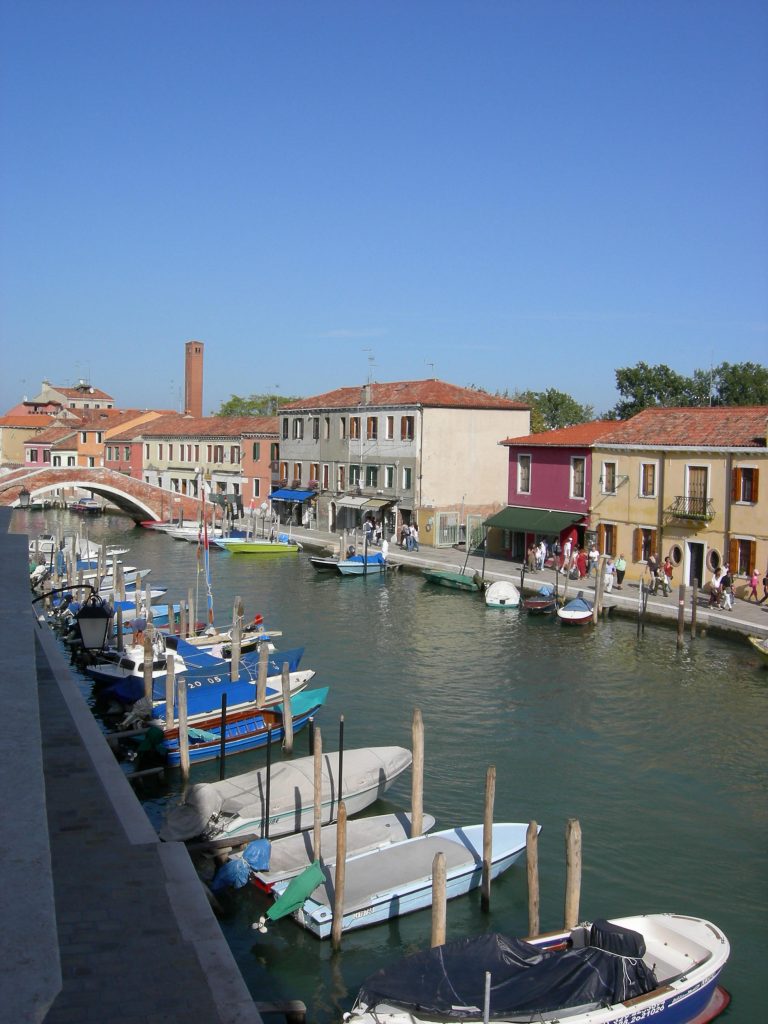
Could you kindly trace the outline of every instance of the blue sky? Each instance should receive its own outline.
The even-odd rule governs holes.
[[[178,407],[186,340],[205,341],[205,412],[235,393],[315,394],[344,384],[431,377],[498,390],[559,388],[601,412],[616,403],[615,367],[664,362],[683,374],[724,360],[766,362],[768,323],[768,6],[756,0],[580,0],[414,0],[275,2],[227,0],[2,0],[0,32],[0,252],[1,410],[38,391],[43,376],[63,385],[85,376],[126,406]]]

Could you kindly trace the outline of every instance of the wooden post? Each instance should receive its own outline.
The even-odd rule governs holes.
[[[486,779],[483,830],[483,855],[481,893],[481,908],[484,912],[488,912],[490,908],[493,827],[496,775],[496,768],[492,765],[487,768]]]
[[[595,597],[592,616],[593,623],[597,624],[600,611],[602,606],[604,586],[605,567],[607,560],[607,555],[601,555],[598,561],[597,570],[598,574],[595,585]]]
[[[314,783],[313,806],[314,810],[313,827],[313,843],[314,859],[318,860],[322,857],[321,842],[322,812],[322,738],[320,726],[315,728],[314,763]]]
[[[540,900],[538,858],[538,826],[536,821],[532,820],[528,826],[526,834],[526,848],[528,895],[528,937],[535,937],[539,935],[540,921]]]
[[[432,948],[445,944],[446,936],[446,866],[444,853],[438,851],[433,859],[432,870],[432,921],[431,944]]]
[[[411,838],[419,836],[423,833],[423,782],[424,760],[424,732],[422,716],[419,708],[414,708],[412,720],[412,770],[411,823]]]
[[[182,638],[188,637],[186,607],[185,603],[182,599],[180,602],[179,629],[179,636]]]
[[[190,587],[188,593],[188,636],[196,636],[196,627],[195,608],[192,590]]]
[[[686,585],[681,583],[679,587],[678,606],[677,641],[677,648],[683,647],[685,624],[685,613]]]
[[[331,936],[332,942],[332,948],[335,952],[340,949],[343,924],[343,916],[346,860],[346,840],[347,818],[345,802],[339,802],[337,822],[336,843],[336,854],[333,915]]]
[[[153,698],[153,664],[154,650],[151,632],[149,628],[145,634],[143,646],[144,656],[143,669],[144,691],[144,696],[151,702]]]
[[[84,575],[84,571],[80,568],[77,572],[78,601],[82,603],[84,590],[83,589]],[[96,590],[99,591],[98,581],[97,583]],[[74,559],[73,564],[74,566]]]
[[[165,719],[165,729],[166,733],[173,729],[175,717],[174,710],[175,686],[175,658],[173,652],[166,652],[166,659],[165,701],[166,706]]]
[[[122,606],[118,606],[116,613],[117,626],[116,641],[117,650],[121,652],[124,650],[124,637],[123,614],[123,610]]]
[[[580,825],[577,819],[569,819],[566,828],[566,885],[565,900],[564,929],[569,930],[574,928],[578,922],[580,898],[582,863],[582,842]]]
[[[230,678],[233,683],[239,678],[240,670],[240,661],[242,630],[243,602],[241,597],[237,596],[235,599],[233,610],[233,616],[231,636],[231,648]]]
[[[690,631],[691,639],[695,639],[697,634],[697,618],[698,596],[698,591],[699,583],[697,579],[694,579],[692,584],[691,607],[691,618]]]
[[[188,779],[190,770],[189,743],[187,716],[187,685],[183,674],[177,683],[178,724],[181,773],[184,779]]]
[[[266,700],[266,693],[268,672],[269,652],[267,643],[262,643],[259,653],[259,658],[257,682],[256,693],[256,707],[263,707]]]
[[[283,749],[286,754],[291,754],[293,751],[293,744],[294,740],[291,701],[290,678],[290,670],[288,662],[284,662],[282,668],[283,724],[284,737],[283,740]]]

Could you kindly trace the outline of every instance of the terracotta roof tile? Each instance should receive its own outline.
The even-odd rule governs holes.
[[[686,447],[746,447],[765,448],[768,428],[768,406],[681,408],[648,408],[625,422],[614,424],[615,429],[601,438],[601,443],[651,446]]]
[[[64,387],[56,385],[50,385],[51,389],[69,398],[83,400],[88,399],[114,401],[113,396],[96,388],[90,388]]]
[[[226,417],[222,416],[200,417],[192,417],[175,414],[151,421],[137,424],[134,429],[128,432],[132,437],[189,437],[238,438],[249,432],[277,434],[277,421],[275,417]],[[123,435],[110,439],[115,440],[123,439]]]
[[[473,389],[459,387],[436,379],[382,383],[374,382],[367,386],[342,387],[326,393],[298,400],[281,406],[279,412],[289,412],[295,410],[358,408],[362,405],[399,408],[411,406],[513,410],[528,410],[529,405]],[[364,397],[367,388],[370,388],[370,398],[367,402]]]
[[[21,413],[17,415],[10,414],[0,417],[0,426],[35,428],[45,427],[55,421],[52,416],[47,414],[37,414]]]
[[[64,438],[73,436],[77,433],[78,425],[64,426],[57,425],[49,427],[38,434],[27,443],[31,444],[46,443],[53,443],[61,440]]]
[[[617,426],[616,421],[591,421],[587,423],[574,425],[566,428],[542,432],[514,438],[508,438],[500,443],[504,445],[525,446],[566,446],[587,447],[602,439],[607,432],[615,430]]]

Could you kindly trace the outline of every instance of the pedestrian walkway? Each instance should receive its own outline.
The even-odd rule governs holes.
[[[467,558],[463,549],[451,547],[443,548],[427,546],[422,543],[418,552],[409,552],[391,543],[387,557],[391,563],[400,565],[402,569],[417,572],[424,568],[447,568],[472,574],[481,572],[487,581],[506,580],[521,586],[522,564],[498,557],[483,558],[482,553],[473,553]],[[768,636],[768,603],[759,605],[736,598],[732,612],[708,607],[708,593],[702,590],[699,594],[697,605],[697,625],[700,630],[713,630],[738,636]],[[524,575],[522,588],[526,594],[534,593],[544,583],[556,584],[561,594],[567,583],[566,596],[576,596],[580,590],[594,595],[595,578],[578,581],[567,580],[550,568]],[[637,616],[639,601],[639,583],[626,580],[622,591],[613,590],[604,597],[604,606],[622,615]],[[648,595],[646,618],[676,623],[678,616],[678,590],[676,586],[668,597]],[[310,529],[292,527],[291,534],[308,549],[337,551],[341,535]],[[690,622],[691,589],[687,588],[686,623]],[[357,549],[362,550],[362,534]]]

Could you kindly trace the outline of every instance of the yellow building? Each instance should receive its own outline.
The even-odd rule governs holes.
[[[627,563],[627,578],[638,580],[645,573],[648,556],[653,553],[662,560],[668,554],[675,567],[675,583],[708,583],[715,569],[727,562],[738,587],[756,566],[762,577],[768,569],[768,500],[759,493],[760,468],[768,465],[768,406],[716,408],[647,409],[600,438],[594,445],[590,521],[601,551],[614,556],[623,555]]]

